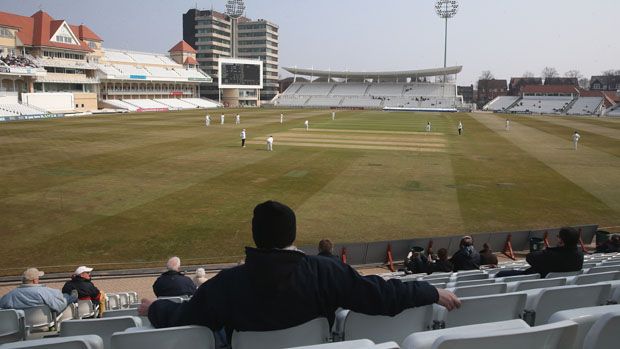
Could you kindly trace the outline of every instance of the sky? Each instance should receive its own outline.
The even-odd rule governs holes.
[[[463,70],[457,79],[459,85],[475,84],[482,71],[489,70],[497,79],[508,79],[528,71],[538,76],[545,66],[555,67],[561,75],[570,70],[579,70],[586,78],[610,69],[620,70],[620,42],[619,38],[620,0],[460,0],[459,12],[448,24],[448,65],[463,65]],[[255,19],[265,19],[280,25],[280,65],[321,69],[365,71],[423,69],[443,66],[444,22],[435,13],[433,0],[246,0],[246,16]],[[165,52],[182,39],[182,14],[191,8],[224,10],[226,0],[0,0],[0,11],[30,16],[41,8],[57,19],[65,19],[71,24],[86,24],[104,40],[104,47],[149,52]],[[282,78],[289,75],[281,70]]]

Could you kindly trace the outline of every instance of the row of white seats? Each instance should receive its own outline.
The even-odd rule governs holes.
[[[500,347],[507,349],[535,348],[556,349],[598,349],[615,348],[620,338],[618,330],[620,326],[620,305],[612,305],[566,310],[554,313],[544,325],[531,327],[522,320],[516,319],[480,324],[461,326],[430,331],[412,331],[397,343],[393,340],[377,345],[381,340],[367,338],[332,343],[328,343],[329,327],[326,319],[320,318],[292,328],[277,331],[257,332],[234,332],[231,345],[232,349],[291,348],[302,349],[405,348],[409,349],[468,348],[487,349]],[[28,348],[81,348],[104,349],[144,348],[155,349],[186,348],[216,348],[216,336],[207,327],[189,326],[160,329],[152,329],[140,328],[141,320],[132,316],[112,319],[98,319],[93,321],[73,320],[67,322],[60,332],[61,337],[13,343],[1,346],[5,349]],[[397,327],[407,328],[409,318],[402,318]],[[387,334],[383,337],[388,337],[394,330],[386,327]]]
[[[45,110],[35,107],[27,105],[16,103],[11,104],[0,104],[0,116],[8,116],[31,115],[35,115],[48,114]]]
[[[603,97],[579,97],[573,104],[566,114],[575,115],[591,115],[597,113],[599,109],[603,102]]]
[[[150,108],[173,109],[177,110],[182,109],[209,108],[218,108],[222,106],[215,102],[206,99],[196,98],[188,98],[176,99],[172,98],[170,99],[156,99],[152,100],[148,99],[135,99],[115,100],[111,99],[103,100],[103,102],[116,108],[131,111],[136,111],[142,108]]]
[[[369,97],[430,97],[456,96],[456,85],[452,84],[420,83],[333,83],[318,82],[314,83],[300,82],[291,84],[283,94],[283,96],[303,96],[310,97],[315,96],[348,97],[355,96],[360,97],[364,96]]]

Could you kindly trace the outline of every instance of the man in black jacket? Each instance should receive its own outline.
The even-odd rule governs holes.
[[[475,249],[473,245],[473,239],[469,236],[464,236],[461,240],[459,250],[455,253],[451,259],[451,261],[453,264],[455,272],[465,270],[474,270],[479,269],[480,265],[480,255]]]
[[[167,263],[167,271],[160,275],[153,285],[154,294],[158,297],[163,297],[192,296],[196,290],[196,287],[193,281],[183,273],[180,270],[181,263],[180,258],[175,256],[170,258]]]
[[[79,301],[80,300],[90,300],[93,304],[95,306],[101,305],[103,299],[100,291],[92,282],[91,277],[91,273],[93,269],[85,266],[80,266],[75,271],[71,278],[71,280],[65,283],[62,289],[62,293],[67,294],[72,294],[73,289],[77,291]]]
[[[333,322],[335,310],[340,307],[371,315],[395,315],[408,308],[438,303],[451,310],[461,305],[459,299],[451,292],[436,288],[425,282],[403,282],[394,279],[386,281],[377,276],[361,276],[351,267],[334,259],[306,255],[292,246],[296,235],[296,220],[294,212],[288,206],[272,201],[267,201],[255,207],[252,223],[253,238],[257,248],[247,247],[245,264],[223,271],[203,284],[188,302],[176,303],[165,300],[152,301],[144,300],[138,310],[141,315],[148,315],[150,321],[155,328],[188,325],[204,325],[217,332],[223,328],[230,334],[232,330],[247,331],[265,331],[283,329],[299,325],[319,317],[324,317]]]
[[[324,239],[319,242],[318,248],[318,252],[319,250],[318,256],[321,256],[331,258],[340,261],[340,258],[336,255],[333,254],[333,244],[331,240],[327,239]]]

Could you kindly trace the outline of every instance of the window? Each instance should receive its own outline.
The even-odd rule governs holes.
[[[92,49],[97,49],[97,46],[95,42],[89,41],[88,42],[88,47]]]
[[[12,38],[14,37],[13,34],[9,29],[5,28],[0,28],[0,37]]]
[[[56,41],[62,43],[74,44],[73,43],[73,39],[70,37],[69,36],[57,35],[56,37]]]

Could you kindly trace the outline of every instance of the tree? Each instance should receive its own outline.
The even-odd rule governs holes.
[[[481,76],[480,75],[479,80],[492,80],[494,79],[494,75],[488,70],[484,70],[486,71],[482,71]]]
[[[564,77],[569,78],[575,78],[579,79],[583,78],[583,76],[579,70],[568,70],[564,75]]]
[[[578,81],[580,87],[584,89],[589,89],[590,85],[590,79],[583,77],[585,78],[580,78]]]
[[[605,76],[615,76],[620,75],[620,70],[608,69],[610,70],[603,71],[602,75],[603,74]]]
[[[523,79],[524,78],[532,78],[534,77],[534,73],[530,72],[532,71],[527,71],[522,74]]]
[[[556,69],[552,67],[545,67],[542,71],[541,73],[543,78],[554,78],[559,76],[559,75]]]

